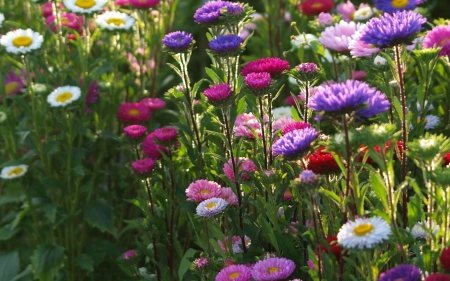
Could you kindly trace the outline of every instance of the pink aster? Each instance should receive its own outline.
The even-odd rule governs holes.
[[[258,168],[253,161],[249,159],[244,157],[240,157],[238,161],[235,158],[235,165],[238,166],[238,170],[240,175],[241,175],[241,180],[246,180],[250,179],[250,177],[246,172],[252,173],[256,171],[257,171]],[[235,181],[235,175],[233,169],[232,163],[232,159],[229,159],[227,163],[224,164],[223,169],[224,174],[232,181]]]
[[[273,122],[272,127],[272,133],[274,133],[278,131],[278,130],[282,130],[283,128],[289,124],[293,123],[296,121],[291,117],[281,117]]]
[[[251,113],[243,113],[245,114],[238,115],[235,121],[234,128],[234,136],[239,137],[243,137],[251,139],[255,138],[253,131],[260,137],[262,133],[261,132],[261,125],[256,117]]]
[[[201,179],[203,180],[198,180],[190,184],[186,190],[186,197],[187,195],[189,201],[200,202],[213,198],[220,198],[221,192],[222,187],[218,184],[216,182],[205,180]]]
[[[293,96],[291,95],[289,96],[285,99],[285,101],[286,103],[291,106],[296,106],[296,104]],[[297,96],[297,100],[300,100],[299,96],[298,98]]]
[[[231,95],[231,89],[228,83],[223,83],[221,84],[213,85],[204,91],[204,95],[206,96],[208,100],[213,101],[223,101],[228,99]]]
[[[42,8],[42,12],[43,16],[47,18],[53,14],[53,3],[51,2],[46,2],[45,4],[41,6]],[[63,9],[64,7],[62,3],[58,3],[59,7],[59,9]]]
[[[84,24],[83,16],[79,16],[73,13],[69,13],[64,11],[61,14],[61,25],[62,27],[66,27],[74,30],[80,33],[82,32]],[[46,18],[46,25],[50,27],[53,32],[57,31],[56,23],[54,14],[51,15]]]
[[[150,158],[144,158],[134,162],[131,164],[134,171],[140,174],[146,174],[150,172],[154,168],[155,164],[154,160]]]
[[[428,32],[422,42],[422,47],[427,48],[440,47],[441,49],[439,56],[450,56],[450,25],[446,25],[448,26],[437,26]]]
[[[121,105],[119,107],[117,115],[120,121],[125,122],[136,123],[145,122],[149,120],[152,115],[151,111],[145,106],[139,103],[135,102],[130,102],[132,103],[124,103]]]
[[[359,70],[354,70],[352,73],[352,79],[357,80],[361,80],[367,76],[367,73],[365,71]]]
[[[308,128],[312,127],[311,126],[311,125],[305,122],[299,121],[295,122],[293,122],[287,125],[283,128],[283,130],[282,134],[285,135],[290,132],[294,131],[295,130],[300,130]]]
[[[194,260],[193,265],[196,269],[200,269],[205,267],[207,266],[209,262],[207,258],[203,257],[201,257],[199,258]]]
[[[124,259],[128,260],[136,256],[139,253],[135,250],[130,250],[126,252],[122,255]]]
[[[151,110],[158,110],[163,108],[166,106],[166,102],[164,100],[157,98],[144,98],[138,103],[141,103],[148,107]]]
[[[245,77],[245,81],[248,87],[252,89],[265,89],[269,87],[271,82],[271,78],[270,73],[266,72],[261,72],[257,73],[250,73]]]
[[[295,269],[295,263],[291,260],[284,258],[278,258],[270,258],[263,260],[258,261],[252,268],[252,277],[257,281],[270,281],[283,280],[289,277]]]
[[[236,195],[230,187],[226,187],[228,188],[221,188],[221,192],[219,198],[221,198],[225,200],[228,204],[229,205],[233,205],[237,206],[239,205],[237,196]]]
[[[241,73],[243,76],[247,76],[248,74],[252,73],[269,72],[272,77],[279,75],[284,71],[290,69],[289,63],[285,60],[278,58],[262,58],[255,61],[250,62],[242,68]]]
[[[319,41],[322,45],[331,50],[339,52],[346,52],[350,51],[349,46],[349,42],[354,34],[359,29],[361,25],[360,23],[356,23],[352,21],[348,22],[342,20],[339,22],[332,26],[327,27],[321,34]]]
[[[176,141],[178,131],[173,127],[163,127],[158,129],[153,132],[154,136],[154,139],[157,143],[165,146],[174,144]]]
[[[16,95],[21,92],[24,87],[24,85],[26,81],[26,79],[21,77],[23,77],[25,77],[25,71],[21,71],[22,76],[20,76],[13,71],[12,70],[6,75],[4,83],[5,87],[5,93],[6,97]],[[0,101],[2,101],[2,96],[0,93]]]
[[[215,279],[217,281],[247,281],[251,280],[252,276],[250,269],[247,266],[243,265],[231,265],[227,267],[226,267],[220,271],[217,275]]]
[[[348,22],[349,22],[353,19],[351,18],[352,14],[356,11],[355,5],[354,7],[353,3],[349,0],[346,1],[348,2],[337,5],[336,10],[337,13],[343,15],[343,19]]]
[[[129,125],[131,126],[126,126],[124,129],[124,133],[126,137],[133,139],[141,138],[142,137],[146,134],[147,130],[147,128],[141,125]]]
[[[129,0],[115,0],[116,5],[121,6],[125,6],[129,4]]]
[[[129,4],[134,7],[139,8],[143,8],[141,9],[153,7],[159,4],[160,2],[160,0],[129,0]]]
[[[331,14],[329,13],[327,13],[321,12],[318,17],[318,21],[320,25],[324,26],[329,25],[333,23],[333,18]]]
[[[360,39],[362,35],[361,32],[365,26],[365,24],[363,24],[358,31],[356,31],[349,42],[349,45],[350,53],[354,58],[359,57],[364,57],[369,56],[369,58],[373,54],[379,53],[380,49],[364,42]]]
[[[142,144],[142,149],[145,155],[146,155],[151,158],[156,159],[157,159],[161,158],[162,154],[160,153],[167,153],[167,149],[163,146],[159,145],[154,142],[154,133],[150,133],[145,139]]]

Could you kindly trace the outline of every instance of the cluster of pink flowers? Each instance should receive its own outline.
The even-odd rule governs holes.
[[[60,23],[61,21],[61,27],[69,28],[81,34],[83,29],[84,24],[84,20],[82,16],[64,11],[62,11],[60,16],[61,16]],[[56,17],[53,10],[53,2],[46,2],[42,7],[42,14],[46,19],[45,21],[46,25],[50,27],[53,32],[57,32],[56,21]],[[65,7],[60,3],[58,3],[60,9],[62,10]]]
[[[201,179],[190,184],[186,190],[186,195],[189,201],[202,202],[209,199],[216,198],[220,198],[226,201],[228,205],[238,205],[238,199],[236,195],[231,188],[225,188],[221,186],[215,182],[207,180]]]
[[[234,136],[237,137],[244,137],[250,139],[254,139],[255,137],[254,133],[252,132],[255,132],[258,137],[261,137],[262,133],[261,132],[261,125],[257,118],[251,113],[243,113],[245,114],[238,115],[235,121],[234,126]],[[268,117],[264,115],[264,122],[268,122]]]
[[[255,163],[251,160],[247,158],[243,157],[238,158],[240,159],[235,159],[235,165],[237,166],[241,180],[246,180],[250,179],[250,175],[247,173],[252,173],[258,170],[258,168]],[[227,163],[224,164],[223,169],[224,174],[232,181],[236,180],[234,171],[233,170],[232,159],[229,159]]]
[[[121,104],[119,107],[117,115],[120,121],[124,122],[133,123],[140,123],[148,121],[152,115],[152,110],[158,110],[164,107],[166,103],[162,100],[157,98],[145,98],[139,102],[129,102]]]

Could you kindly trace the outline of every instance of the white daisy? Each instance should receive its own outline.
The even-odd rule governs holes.
[[[4,15],[1,13],[0,14],[0,27],[2,27],[2,24],[5,19]]]
[[[115,11],[108,11],[103,14],[99,15],[96,20],[97,25],[102,28],[105,28],[109,30],[127,30],[131,28],[135,23],[135,19],[124,13]]]
[[[0,123],[2,123],[6,120],[7,116],[7,115],[4,111],[0,111]]]
[[[303,33],[302,35],[295,36],[291,42],[292,46],[295,48],[300,48],[302,45],[306,49],[310,48],[309,45],[311,41],[318,41],[318,38],[315,36],[316,35]]]
[[[89,14],[90,13],[99,11],[103,9],[103,7],[107,2],[107,0],[64,0],[63,2],[65,7],[72,12],[77,13],[85,13]]]
[[[27,172],[28,166],[26,165],[17,165],[19,166],[14,166],[4,167],[1,171],[0,178],[7,179],[11,179],[19,177],[23,175]]]
[[[4,46],[7,52],[16,54],[19,53],[25,54],[33,50],[39,49],[44,40],[42,35],[30,29],[16,29],[18,30],[11,31],[7,33],[0,38],[0,44]]]
[[[429,238],[430,236],[430,232],[431,232],[428,227],[430,223],[426,222],[419,222],[415,224],[411,230],[408,228],[406,228],[408,232],[410,232],[412,236],[416,239],[422,238],[423,239]],[[435,236],[439,230],[439,226],[432,223],[432,229],[433,227],[432,234]]]
[[[353,19],[357,21],[364,21],[370,19],[374,14],[375,11],[376,13],[376,9],[369,7],[364,7],[359,9],[353,13]]]
[[[277,120],[283,117],[292,117],[292,111],[290,106],[284,106],[286,107],[282,107],[274,108],[272,111],[274,119],[275,120]]]
[[[224,199],[215,197],[203,201],[198,205],[196,209],[197,215],[203,217],[207,217],[209,218],[221,213],[227,207],[227,203]]]
[[[379,66],[385,65],[387,62],[387,60],[381,56],[377,55],[374,60],[374,65]]]
[[[367,248],[371,248],[384,240],[388,239],[391,233],[391,229],[387,222],[380,217],[374,217],[372,218],[359,218],[354,221],[349,221],[342,226],[337,236],[338,242],[341,245],[345,248],[357,248],[362,249]]]
[[[51,93],[47,96],[47,102],[53,107],[65,106],[80,98],[81,94],[81,91],[79,87],[73,86],[64,86],[56,89]]]

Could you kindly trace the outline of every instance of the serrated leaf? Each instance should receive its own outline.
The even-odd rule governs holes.
[[[35,275],[39,280],[46,281],[52,281],[55,276],[57,275],[59,270],[62,266],[64,262],[64,248],[58,245],[44,244],[38,246],[34,252],[31,258],[31,267]]]
[[[75,258],[75,262],[77,266],[78,267],[84,270],[91,272],[94,270],[94,262],[93,258],[89,255],[84,253],[82,253]]]
[[[112,221],[112,213],[111,206],[107,204],[100,201],[96,201],[94,202],[90,202],[83,206],[82,210],[85,218],[91,225],[100,229],[100,230],[108,232],[115,235],[115,230]]]
[[[15,252],[5,253],[0,253],[0,281],[9,281],[20,272],[20,264],[19,255],[17,251],[13,251]]]

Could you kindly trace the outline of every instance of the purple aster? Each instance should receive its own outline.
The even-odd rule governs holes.
[[[282,155],[288,158],[295,158],[307,150],[310,146],[312,141],[316,139],[317,135],[317,131],[313,128],[309,127],[311,128],[307,128],[300,130],[295,130],[288,133],[278,139],[273,145],[272,150],[278,155]]]
[[[315,182],[317,180],[317,176],[316,175],[313,171],[309,170],[303,170],[301,173],[299,178],[301,183],[308,183]]]
[[[129,125],[131,126],[127,126],[123,129],[124,131],[125,136],[132,139],[137,139],[142,137],[146,134],[147,130],[148,129],[144,126],[140,125]]]
[[[450,25],[446,25],[448,26],[437,26],[428,32],[422,42],[422,47],[427,48],[440,47],[441,49],[439,56],[450,56]]]
[[[324,111],[326,113],[348,113],[357,109],[366,104],[366,108],[360,109],[355,112],[361,117],[369,118],[388,109],[390,104],[385,95],[376,89],[369,86],[366,82],[353,80],[347,80],[346,82],[333,84],[320,87],[314,95],[309,99],[308,107],[318,112]]]
[[[316,72],[317,70],[317,65],[315,63],[311,63],[307,62],[309,63],[301,63],[301,64],[297,66],[298,71],[301,72],[307,72],[305,73]]]
[[[172,51],[183,51],[187,50],[193,41],[193,35],[184,31],[176,31],[166,34],[162,40],[162,42],[164,46]]]
[[[402,43],[410,43],[411,37],[421,30],[422,30],[422,26],[427,20],[421,15],[412,11],[403,11],[392,14],[385,13],[378,18],[372,18],[361,31],[361,35],[360,40],[367,44],[375,45],[381,47],[390,47]]]
[[[231,88],[230,88],[229,84],[225,83],[221,83],[223,84],[219,84],[212,86],[204,91],[203,93],[211,104],[215,106],[227,105],[230,100],[232,96]]]
[[[253,266],[252,271],[252,277],[257,281],[270,281],[283,280],[289,277],[295,269],[295,263],[291,260],[284,258],[278,258],[270,258],[263,260],[259,261]]]
[[[245,81],[247,85],[250,89],[265,89],[269,87],[271,83],[271,78],[270,73],[266,72],[261,72],[259,73],[252,73],[248,74],[245,78]]]
[[[414,10],[416,6],[420,4],[424,0],[374,0],[375,7],[380,10],[384,12],[390,13],[394,13],[398,11],[409,10]]]
[[[243,40],[240,36],[232,34],[228,34],[230,35],[221,35],[214,39],[209,42],[209,45],[210,49],[214,51],[219,53],[226,52],[231,52],[235,51],[240,47]]]
[[[231,265],[222,269],[217,275],[215,279],[217,281],[247,281],[251,280],[252,276],[250,268],[244,265]]]
[[[416,281],[420,280],[421,276],[420,270],[418,267],[408,264],[401,264],[385,272],[380,274],[378,281],[389,281],[393,280],[412,281]]]
[[[224,15],[223,11],[225,7],[228,15],[229,14],[235,15],[243,12],[242,6],[237,3],[227,1],[223,1],[219,0],[220,1],[211,1],[207,2],[200,8],[195,12],[194,17],[196,23],[207,24],[220,24],[220,17]]]
[[[134,171],[140,174],[146,174],[150,172],[154,168],[155,164],[154,160],[150,158],[143,158],[132,163],[131,165]]]

